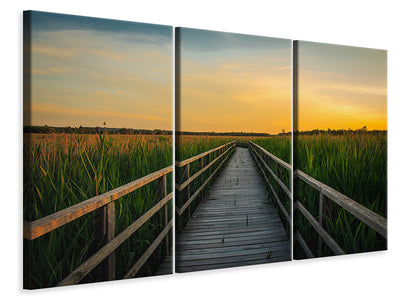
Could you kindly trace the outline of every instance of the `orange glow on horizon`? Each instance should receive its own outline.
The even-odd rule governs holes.
[[[306,42],[298,42],[298,100],[297,107],[298,127],[294,130],[307,131],[315,129],[324,130],[353,129],[359,129],[366,126],[368,130],[387,130],[387,94],[386,51],[380,50]]]

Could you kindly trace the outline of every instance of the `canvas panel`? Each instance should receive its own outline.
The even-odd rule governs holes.
[[[294,42],[294,211],[294,258],[298,259],[374,251],[387,249],[387,52],[383,50],[299,41]]]
[[[172,272],[172,262],[159,269],[160,263],[167,254],[172,243],[172,27],[166,26],[30,11],[24,13],[24,218],[24,288],[31,289],[153,275]]]
[[[176,272],[188,272],[291,260],[290,228],[291,128],[291,40],[184,28],[177,28],[175,36],[176,44],[176,197]]]

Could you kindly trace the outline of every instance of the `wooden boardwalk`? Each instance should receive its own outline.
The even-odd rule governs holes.
[[[176,236],[176,272],[186,272],[249,265],[264,263],[290,260],[291,256],[290,242],[276,210],[272,203],[265,186],[248,149],[238,147],[210,189],[209,193],[199,205],[183,231]],[[165,260],[170,262],[170,257]]]

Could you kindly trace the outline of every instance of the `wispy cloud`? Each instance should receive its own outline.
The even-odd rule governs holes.
[[[151,26],[143,31],[131,31],[123,24],[124,30],[116,30],[120,27],[115,25],[115,30],[107,30],[107,26],[101,28],[101,22],[93,24],[86,29],[73,19],[68,19],[66,26],[58,26],[57,30],[46,30],[42,28],[32,32],[32,121],[34,125],[51,125],[66,126],[79,123],[84,126],[97,126],[100,118],[106,118],[114,121],[107,123],[117,127],[148,128],[161,128],[170,129],[172,125],[172,42],[171,29],[158,31],[156,27]]]

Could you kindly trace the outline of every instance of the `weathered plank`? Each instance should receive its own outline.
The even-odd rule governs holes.
[[[184,229],[176,238],[176,272],[182,272],[238,266],[259,263],[290,260],[291,256],[291,245],[281,220],[267,193],[265,185],[247,148],[237,148],[232,156],[211,187],[209,193],[199,205]]]

